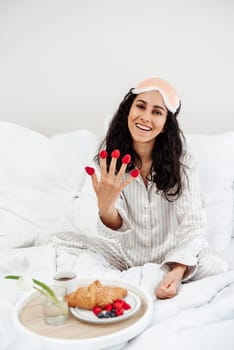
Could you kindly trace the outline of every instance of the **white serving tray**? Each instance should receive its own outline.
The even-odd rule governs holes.
[[[25,334],[32,337],[40,337],[45,349],[68,350],[97,350],[110,348],[113,350],[122,349],[128,341],[142,332],[150,325],[153,315],[153,302],[149,295],[144,291],[132,285],[121,280],[104,279],[100,279],[102,284],[123,287],[141,299],[141,306],[136,314],[129,318],[121,322],[109,324],[90,324],[79,320],[70,314],[64,325],[58,326],[49,326],[44,323],[42,313],[40,302],[40,296],[37,291],[31,293],[19,301],[13,315],[14,321],[18,329]],[[95,279],[77,279],[77,287],[89,285]]]

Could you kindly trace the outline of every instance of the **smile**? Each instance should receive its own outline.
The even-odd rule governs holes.
[[[141,130],[146,131],[151,131],[152,129],[153,128],[137,123],[136,122],[136,127]]]

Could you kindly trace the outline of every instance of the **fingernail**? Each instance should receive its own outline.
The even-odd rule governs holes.
[[[131,160],[131,155],[130,154],[126,154],[122,159],[122,163],[125,164],[129,164]]]
[[[111,153],[111,157],[114,158],[119,158],[120,156],[120,151],[117,149],[115,150]]]
[[[135,178],[139,175],[140,171],[139,169],[133,169],[130,173],[131,176]]]
[[[108,155],[106,150],[101,150],[99,154],[100,158],[104,159],[107,158],[107,154]]]
[[[94,174],[95,170],[94,168],[90,167],[86,166],[88,167],[85,167],[85,172],[86,170],[87,174],[92,176]]]

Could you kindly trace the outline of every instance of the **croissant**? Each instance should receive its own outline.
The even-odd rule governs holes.
[[[102,285],[100,281],[96,280],[87,287],[82,287],[78,288],[75,292],[66,295],[66,299],[68,303],[68,306],[73,307],[77,307],[90,310],[97,306],[103,307],[108,304],[114,302],[114,300],[124,298],[127,294],[127,290],[123,288],[117,287],[106,286]]]

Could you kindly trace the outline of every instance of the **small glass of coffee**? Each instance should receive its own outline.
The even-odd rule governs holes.
[[[67,289],[67,293],[70,293],[75,291],[77,287],[76,273],[72,271],[59,271],[55,273],[53,277],[54,284],[62,286],[66,288]]]

